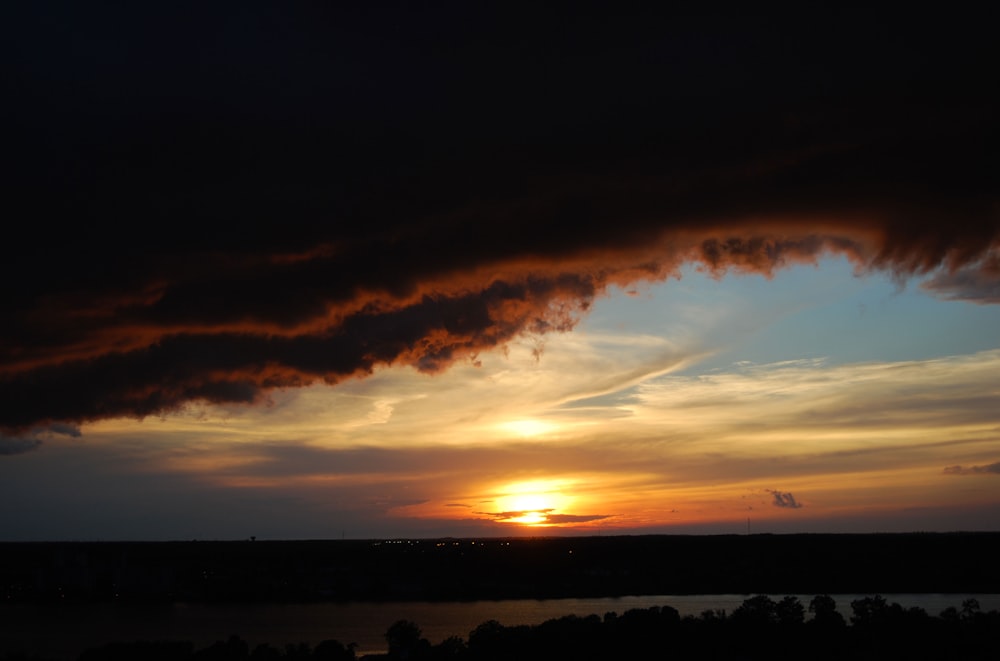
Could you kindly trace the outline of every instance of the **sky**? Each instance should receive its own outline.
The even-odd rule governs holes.
[[[139,7],[44,2],[2,9],[5,86],[3,198],[9,220],[0,268],[0,540],[239,539],[1000,530],[1000,139],[996,41],[984,16],[896,13],[818,5],[790,14],[744,8],[632,9],[618,5],[530,6],[286,3],[144,3]]]

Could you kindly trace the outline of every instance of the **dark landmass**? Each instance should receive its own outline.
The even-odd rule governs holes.
[[[415,601],[585,597],[672,594],[1000,593],[1000,533],[829,534],[722,536],[655,536],[389,540],[299,541],[7,543],[0,545],[0,593],[6,602],[142,600],[172,602]]]

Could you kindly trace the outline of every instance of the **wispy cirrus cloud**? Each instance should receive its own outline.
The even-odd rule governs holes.
[[[963,300],[983,304],[1000,304],[1000,252],[994,251],[977,263],[954,270],[939,272],[921,283],[922,288],[934,295],[949,300]]]
[[[806,435],[834,439],[842,432],[848,436],[866,429],[873,433],[881,429],[914,430],[923,439],[929,434],[919,428],[933,429],[939,441],[943,429],[978,429],[989,434],[998,419],[993,407],[987,406],[995,379],[993,370],[1000,368],[1000,351],[992,350],[969,355],[909,361],[831,364],[825,359],[794,360],[762,365],[742,364],[729,371],[691,376],[668,375],[642,383],[636,390],[633,407],[650,416],[664,416],[679,433],[695,425],[749,434],[770,433],[762,425],[777,429],[789,425],[785,442],[794,447],[810,441]],[[893,443],[894,433],[884,436],[882,446]],[[726,410],[726,417],[715,417],[718,410]]]

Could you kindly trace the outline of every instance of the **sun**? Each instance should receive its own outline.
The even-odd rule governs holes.
[[[508,515],[503,521],[537,527],[553,525],[550,516],[556,513],[563,513],[572,500],[565,492],[568,486],[567,480],[536,480],[509,484],[501,488],[501,495],[496,500],[500,510]]]

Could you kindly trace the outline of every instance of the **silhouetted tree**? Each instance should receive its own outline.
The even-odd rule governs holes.
[[[567,658],[584,660],[601,657],[603,625],[600,617],[592,615],[583,618],[573,615],[548,620],[532,628],[528,643],[530,653],[542,659]]]
[[[953,606],[949,606],[943,610],[940,614],[940,618],[944,621],[950,623],[958,623],[960,619],[959,612],[957,608]]]
[[[887,618],[889,611],[889,607],[885,599],[880,595],[873,595],[875,596],[865,597],[851,602],[852,614],[851,619],[852,625],[865,627],[884,622]]]
[[[778,619],[776,609],[777,605],[768,595],[759,595],[746,599],[732,614],[732,620],[741,625],[758,627],[776,623]]]
[[[491,619],[483,622],[469,633],[468,647],[475,659],[484,659],[499,658],[498,650],[503,641],[504,633],[504,627],[496,620]]]
[[[313,649],[312,658],[318,661],[354,661],[356,657],[355,654],[355,644],[351,643],[346,646],[336,640],[323,640]]]
[[[282,657],[281,652],[277,649],[266,643],[261,643],[254,648],[249,657],[251,661],[279,661]]]
[[[808,650],[808,657],[817,661],[833,659],[841,659],[849,656],[846,645],[849,632],[844,616],[838,611],[836,601],[828,595],[816,595],[810,600],[808,609],[813,615],[812,619],[803,626],[802,647]]]
[[[300,643],[296,644],[287,644],[285,648],[285,659],[288,661],[307,661],[312,658],[312,652],[309,645],[305,643]]]
[[[963,601],[960,616],[962,620],[974,620],[980,613],[980,605],[977,599],[973,598],[970,598]]]
[[[722,622],[727,620],[727,612],[723,609],[705,609],[699,615],[699,619],[704,622]]]
[[[471,659],[507,659],[517,656],[521,656],[527,648],[528,637],[531,632],[532,628],[526,625],[522,625],[507,627],[494,620],[489,620],[477,626],[470,634],[468,644]]]
[[[825,628],[838,628],[846,626],[846,622],[843,616],[837,609],[835,600],[828,595],[820,595],[814,596],[809,605],[809,612],[813,614],[812,622],[817,626]]]
[[[431,648],[431,659],[438,661],[445,661],[463,659],[468,656],[468,647],[464,639],[458,636],[450,636]]]
[[[249,644],[236,635],[231,635],[226,642],[219,641],[206,648],[195,653],[194,658],[200,661],[242,661],[249,658]]]
[[[796,596],[786,596],[775,605],[775,614],[778,623],[783,626],[788,627],[800,625],[804,622],[805,614],[805,608]]]
[[[429,642],[422,638],[422,631],[414,622],[406,620],[398,620],[389,627],[384,635],[389,647],[389,657],[396,659],[415,659],[427,656],[430,648]]]

